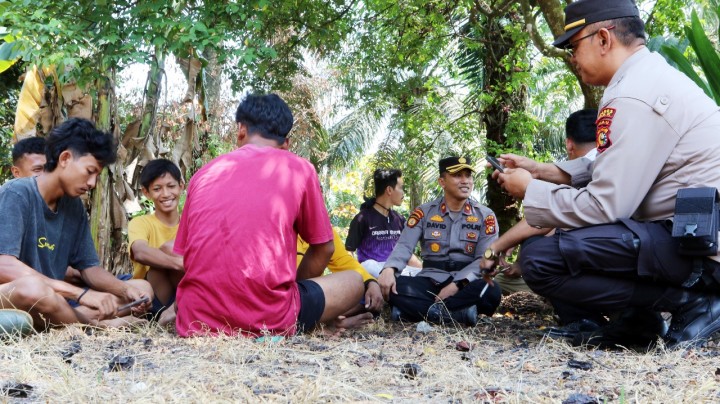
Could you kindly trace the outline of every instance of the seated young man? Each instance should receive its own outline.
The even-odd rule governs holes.
[[[361,275],[365,288],[364,300],[358,302],[358,304],[347,312],[337,318],[333,324],[336,329],[340,330],[358,328],[373,322],[374,317],[374,313],[379,313],[384,305],[384,300],[378,283],[375,277],[368,273],[358,261],[345,248],[337,232],[333,228],[333,241],[335,250],[328,263],[327,268],[333,273],[338,273],[344,271],[355,271]],[[304,256],[310,245],[303,240],[298,235],[297,246],[297,265],[299,266]]]
[[[46,163],[43,175],[12,180],[0,188],[0,209],[3,219],[0,223],[0,308],[16,308],[27,311],[32,315],[36,329],[74,323],[115,326],[135,321],[129,314],[145,312],[149,307],[149,302],[118,312],[118,306],[145,298],[152,299],[152,289],[148,283],[141,280],[122,282],[100,266],[91,236],[87,215],[79,197],[95,187],[97,178],[104,166],[115,162],[115,145],[111,135],[98,131],[90,121],[74,118],[65,122],[51,132],[46,141]],[[69,265],[79,270],[84,281],[89,287],[84,289],[62,281]]]
[[[46,160],[45,155],[45,139],[40,137],[30,137],[19,141],[15,144],[12,150],[12,161],[11,172],[14,178],[21,178],[39,175],[43,172],[44,165]],[[13,309],[0,309],[0,337],[25,334],[32,329],[32,317],[25,312]]]
[[[14,146],[12,152],[12,158],[13,164],[10,170],[15,178],[21,178],[40,175],[43,171],[46,159],[45,154],[45,139],[40,137],[31,137],[18,141]]]
[[[180,336],[209,335],[219,334],[253,336],[294,334],[299,329],[310,330],[318,324],[334,320],[357,304],[363,296],[362,276],[352,270],[321,276],[334,250],[332,230],[315,169],[309,162],[288,151],[288,136],[293,124],[292,114],[286,103],[275,94],[264,95],[248,95],[240,104],[236,112],[238,149],[214,159],[197,172],[189,183],[187,197],[174,246],[174,252],[183,256],[186,273],[177,288],[177,331]],[[298,233],[310,246],[298,267],[295,260]]]
[[[404,184],[401,171],[396,169],[379,169],[374,171],[373,177],[375,197],[366,200],[361,206],[360,211],[351,221],[345,245],[345,250],[353,252],[357,251],[357,259],[365,269],[374,277],[378,277],[399,238],[405,225],[405,218],[393,210],[393,206],[401,206],[404,196]],[[415,255],[411,255],[409,266],[401,268],[400,273],[413,276],[419,272],[422,264]]]
[[[177,285],[184,274],[182,258],[176,255],[166,253],[160,249],[166,243],[175,239],[180,219],[178,208],[179,199],[184,187],[180,170],[173,162],[165,159],[157,159],[149,162],[142,170],[140,180],[143,194],[154,203],[154,213],[133,218],[128,225],[129,253],[134,265],[133,279],[146,279],[151,285],[155,295],[152,306],[151,312],[161,325],[174,322],[175,309],[166,310],[174,304]]]

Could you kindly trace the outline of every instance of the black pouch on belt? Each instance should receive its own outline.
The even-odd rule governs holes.
[[[718,251],[718,212],[720,197],[716,188],[691,188],[681,189],[677,192],[675,212],[673,223],[672,236],[679,239],[679,254],[698,257],[716,255]]]

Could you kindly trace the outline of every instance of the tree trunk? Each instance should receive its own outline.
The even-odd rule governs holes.
[[[486,136],[489,153],[496,153],[492,145],[503,145],[510,148],[520,148],[521,144],[508,144],[506,133],[506,126],[511,112],[522,111],[525,107],[525,101],[527,94],[524,88],[518,91],[513,91],[514,58],[518,55],[524,55],[525,51],[518,51],[517,46],[527,46],[523,43],[516,43],[508,31],[502,26],[502,21],[512,21],[515,16],[511,15],[489,17],[485,20],[482,31],[485,38],[486,48],[484,49],[485,93],[492,95],[493,99],[487,104],[482,112],[482,118],[486,131]],[[488,176],[487,203],[497,216],[499,228],[504,231],[513,226],[521,217],[518,204],[512,197],[502,191],[497,182]],[[507,63],[512,67],[507,69]]]

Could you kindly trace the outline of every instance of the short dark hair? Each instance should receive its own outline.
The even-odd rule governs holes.
[[[385,191],[388,186],[393,188],[398,184],[398,179],[402,177],[402,173],[401,170],[395,169],[376,169],[373,174],[375,197],[379,197],[384,194]]]
[[[565,128],[566,137],[577,143],[596,143],[596,122],[598,111],[595,109],[583,109],[574,112],[567,117]]]
[[[167,173],[169,173],[173,178],[179,182],[182,182],[182,176],[179,167],[171,161],[166,159],[156,159],[149,162],[142,170],[140,177],[140,183],[143,188],[149,189],[153,181]]]
[[[264,95],[256,94],[249,94],[239,105],[236,112],[236,122],[241,123],[246,126],[249,134],[258,134],[265,138],[274,140],[280,144],[284,143],[287,135],[293,127],[293,116],[291,110],[282,98],[275,94],[268,94]]]
[[[30,137],[19,141],[15,144],[12,150],[12,159],[14,165],[26,154],[40,154],[45,155],[45,139],[41,137]]]
[[[632,45],[638,39],[642,39],[644,44],[646,42],[645,23],[640,17],[632,16],[597,22],[593,25],[592,29],[606,28],[614,25],[614,30],[615,36],[621,44],[627,47]]]
[[[103,167],[116,161],[116,143],[111,134],[96,129],[94,124],[88,120],[80,118],[70,118],[51,131],[46,140],[46,158],[45,171],[50,172],[54,171],[57,166],[60,154],[66,150],[70,150],[75,158],[90,154],[97,160],[99,164]]]

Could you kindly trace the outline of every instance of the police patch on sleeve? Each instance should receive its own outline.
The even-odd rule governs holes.
[[[608,149],[612,144],[610,137],[611,132],[609,127],[604,126],[602,127],[597,127],[596,133],[596,137],[597,153],[601,153]]]
[[[610,137],[611,130],[609,130],[616,112],[616,108],[609,108],[605,107],[599,113],[596,122],[596,140],[597,152],[601,153],[608,149],[612,144]]]
[[[495,234],[497,230],[497,226],[495,217],[492,215],[488,215],[485,219],[484,223],[485,225],[485,233],[486,235],[490,235]]]
[[[422,218],[423,216],[424,218],[424,213],[420,208],[416,208],[411,214],[407,222],[407,226],[411,228],[415,227]]]

